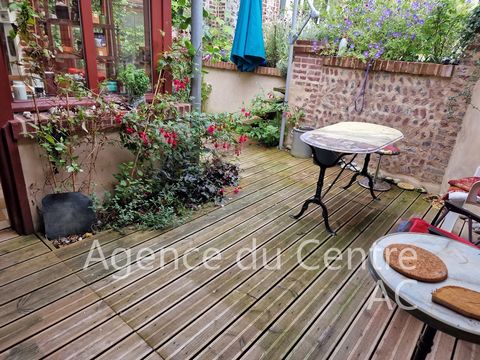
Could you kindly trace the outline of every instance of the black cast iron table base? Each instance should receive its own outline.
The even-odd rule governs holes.
[[[295,219],[300,219],[307,210],[310,204],[314,204],[319,205],[322,209],[322,214],[327,231],[333,235],[337,234],[331,229],[328,216],[328,210],[323,200],[323,199],[340,177],[344,170],[354,161],[358,154],[355,154],[352,158],[343,168],[336,177],[327,190],[322,195],[326,170],[337,165],[341,158],[347,155],[352,155],[347,153],[340,153],[328,150],[317,148],[311,146],[314,158],[314,163],[320,167],[319,177],[317,183],[315,195],[311,198],[305,201],[300,212],[296,215],[290,216]],[[362,170],[354,174],[347,186],[344,187],[345,190],[351,187],[360,175],[368,178],[369,188],[372,198],[376,199],[374,191],[374,184],[372,176],[368,172],[368,167],[370,159],[370,154],[366,154],[365,161]]]

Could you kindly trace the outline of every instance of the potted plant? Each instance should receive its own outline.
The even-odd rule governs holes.
[[[313,128],[305,126],[300,126],[300,121],[305,117],[305,112],[297,107],[296,108],[290,109],[285,113],[286,118],[287,116],[288,123],[292,129],[292,143],[290,152],[292,156],[299,158],[310,158],[312,155],[312,151],[309,145],[305,144],[301,139],[301,135],[308,131],[314,130]]]
[[[133,65],[129,63],[119,74],[118,78],[122,83],[127,93],[128,100],[132,107],[137,107],[144,100],[144,96],[150,85],[150,80],[146,73],[144,69],[138,69]]]
[[[57,75],[58,93],[57,106],[52,108],[46,121],[32,125],[35,131],[29,135],[41,146],[47,161],[45,180],[45,185],[50,187],[53,191],[42,199],[42,214],[46,237],[50,239],[54,239],[91,232],[96,218],[93,208],[93,202],[89,196],[93,191],[93,175],[95,171],[95,163],[100,152],[108,140],[102,128],[102,122],[109,119],[111,121],[119,114],[114,104],[105,100],[103,95],[105,87],[95,94],[86,89],[72,75]],[[92,105],[86,106],[71,106],[71,97],[89,99]]]

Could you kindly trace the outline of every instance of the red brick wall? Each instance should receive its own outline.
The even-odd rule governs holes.
[[[345,61],[320,56],[314,53],[310,44],[303,42],[296,47],[290,99],[290,104],[303,108],[306,113],[305,124],[316,128],[342,121],[359,121],[376,123],[393,127],[403,132],[406,138],[398,144],[402,152],[400,156],[385,157],[381,167],[388,172],[412,177],[427,183],[441,183],[469,102],[468,96],[463,96],[473,89],[477,79],[475,62],[480,58],[478,52],[471,50],[459,66],[442,66],[413,63],[395,64],[401,62],[378,62],[369,76],[366,90],[364,110],[360,113],[354,111],[354,101],[365,74],[364,65],[354,61]]]

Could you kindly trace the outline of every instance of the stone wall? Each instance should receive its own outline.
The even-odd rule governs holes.
[[[400,62],[396,61],[377,61],[370,72],[366,87],[364,109],[360,112],[355,110],[354,100],[358,95],[365,76],[365,64],[353,59],[341,59],[317,55],[311,43],[301,41],[295,48],[295,55],[290,97],[290,104],[301,107],[306,111],[305,124],[316,128],[342,121],[364,121],[390,126],[402,131],[405,137],[398,145],[403,153],[399,156],[385,157],[381,168],[389,173],[417,183],[421,182],[434,192],[439,190],[468,105],[470,101],[470,93],[475,85],[477,68],[475,64],[479,57],[473,46],[459,66]]]

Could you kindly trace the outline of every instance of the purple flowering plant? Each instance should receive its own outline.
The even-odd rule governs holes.
[[[470,0],[369,0],[365,1],[349,0],[350,1],[332,2],[329,9],[324,9],[318,27],[318,39],[326,44],[324,54],[337,55],[339,39],[346,38],[348,42],[347,48],[343,55],[359,58],[365,61],[374,60],[381,58],[386,59],[410,61],[443,62],[445,58],[456,59],[459,55],[458,44],[469,14],[475,6]]]

